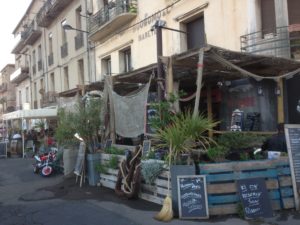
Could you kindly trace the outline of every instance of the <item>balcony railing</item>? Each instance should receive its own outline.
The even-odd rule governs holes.
[[[54,64],[54,60],[53,53],[50,53],[48,56],[48,65],[50,66]]]
[[[272,30],[264,30],[244,35],[240,37],[241,45],[241,51],[246,52],[257,54],[270,55],[280,57],[292,58],[296,60],[300,60],[300,24],[297,24],[284,27],[278,27]]]
[[[83,39],[83,33],[79,33],[75,36],[74,40],[75,38],[75,50],[77,50],[82,47],[83,47],[83,42],[84,44]]]
[[[25,30],[21,35],[22,39],[24,39],[24,44],[27,45],[33,45],[37,39],[41,36],[42,33],[39,27],[37,26],[36,21],[37,20],[33,20],[29,26],[28,24],[28,26]]]
[[[11,53],[14,54],[19,54],[24,47],[26,46],[23,37],[22,39],[22,35],[18,35],[17,43],[16,44],[13,49]]]
[[[14,83],[19,83],[25,79],[29,77],[29,68],[27,67],[21,67],[19,68],[15,71],[15,72],[10,75],[10,81]]]
[[[41,100],[42,105],[41,103],[42,108],[43,107],[46,107],[57,103],[57,97],[59,95],[55,92],[46,92],[43,96]]]
[[[127,0],[129,1],[116,0],[105,6],[101,9],[95,14],[90,17],[89,21],[90,27],[89,26],[90,38],[93,41],[98,41],[106,37],[111,33],[121,28],[128,23],[134,19],[137,15],[137,0]]]
[[[68,54],[68,44],[66,41],[61,47],[61,58],[65,58]]]
[[[37,22],[38,25],[42,27],[48,27],[67,6],[68,4],[72,2],[72,0],[47,0],[39,11],[36,18]]]

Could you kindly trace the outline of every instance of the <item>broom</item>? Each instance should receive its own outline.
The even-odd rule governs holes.
[[[172,220],[173,216],[172,201],[171,197],[170,196],[170,171],[172,152],[172,143],[170,143],[170,145],[169,152],[170,150],[169,157],[169,165],[168,180],[168,184],[167,188],[168,192],[166,197],[163,202],[163,206],[160,212],[154,217],[155,219],[160,221],[167,222],[171,220]]]

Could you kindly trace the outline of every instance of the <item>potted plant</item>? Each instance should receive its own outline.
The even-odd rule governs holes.
[[[79,143],[74,136],[76,132],[81,138],[86,145],[87,161],[87,165],[89,177],[89,181],[90,185],[96,185],[96,180],[98,179],[94,177],[99,173],[95,173],[94,168],[94,161],[98,161],[100,158],[100,153],[96,154],[96,150],[98,146],[98,133],[100,126],[101,121],[100,116],[101,106],[101,102],[100,98],[89,98],[86,102],[82,102],[77,104],[72,111],[60,110],[59,115],[58,126],[56,130],[55,136],[59,143],[64,146],[73,146]],[[72,162],[73,167],[72,169],[73,171],[76,159],[76,157],[73,163]]]
[[[191,175],[195,174],[195,166],[181,165],[178,166],[178,164],[190,164],[192,155],[195,151],[200,153],[205,151],[206,149],[212,141],[207,135],[208,131],[212,130],[217,123],[207,118],[202,115],[193,116],[191,112],[187,111],[187,112],[178,114],[173,117],[170,122],[167,126],[156,129],[154,140],[160,147],[165,148],[171,148],[167,157],[170,162],[170,167],[172,190],[172,203],[175,216],[178,214],[178,210],[177,205],[178,205],[177,194],[177,175]],[[187,160],[183,161],[182,156],[187,156]]]

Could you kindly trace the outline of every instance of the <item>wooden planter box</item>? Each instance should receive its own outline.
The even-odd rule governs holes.
[[[244,161],[217,163],[198,164],[200,165],[200,175],[206,175],[209,212],[210,215],[219,215],[234,214],[238,213],[238,207],[240,203],[239,197],[237,191],[236,182],[238,179],[253,178],[264,178],[266,183],[273,210],[288,209],[295,208],[291,175],[288,158],[281,158],[274,160],[262,160]],[[167,180],[168,170],[165,170],[158,176],[153,185],[146,184],[142,179],[140,195],[138,196],[142,199],[162,205],[167,193]],[[100,174],[100,185],[113,189],[115,188],[117,178],[118,170],[109,169],[107,174]],[[101,162],[109,160],[110,155],[102,153]],[[120,161],[126,157],[123,156],[119,156]],[[170,189],[170,194],[172,193]]]
[[[206,175],[209,211],[209,215],[215,215],[236,214],[240,203],[235,180],[249,178],[265,178],[266,183],[273,210],[288,209],[295,207],[292,184],[291,173],[288,158],[281,158],[274,160],[266,160],[238,162],[215,163],[209,164],[200,164],[200,173]]]

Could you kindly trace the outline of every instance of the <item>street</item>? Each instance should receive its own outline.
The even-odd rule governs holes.
[[[32,172],[32,159],[10,158],[12,159],[0,159],[0,225],[61,225],[106,225],[110,224],[131,225],[145,225],[166,224],[155,220],[152,218],[162,207],[142,200],[129,200],[117,197],[112,190],[99,187],[91,187],[86,184],[81,188],[75,182],[75,178],[64,179],[63,175],[58,175],[48,178],[44,178]],[[269,219],[252,221],[243,220],[237,217],[215,217],[208,220],[184,220],[174,219],[168,224],[181,225],[205,224],[240,225],[273,224],[295,225],[300,223],[300,214],[293,212],[284,212]]]

